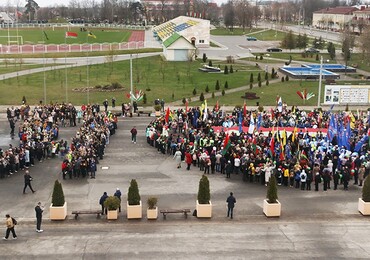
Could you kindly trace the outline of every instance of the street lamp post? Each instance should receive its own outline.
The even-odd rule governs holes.
[[[321,56],[320,61],[320,66],[319,81],[318,99],[317,106],[320,107],[321,97],[322,80],[322,74],[323,60],[323,56]]]

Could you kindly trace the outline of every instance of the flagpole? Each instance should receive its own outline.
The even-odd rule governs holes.
[[[87,65],[86,63],[87,67],[86,65],[87,81],[87,106],[90,102],[89,101],[89,56],[88,51],[90,50],[87,50],[86,53]],[[88,45],[88,37],[89,37],[87,32],[87,47]]]
[[[42,29],[43,41],[44,50],[43,53],[43,76],[44,92],[44,105],[48,104],[47,103],[46,96],[46,81],[45,64],[45,46],[46,48],[45,39],[45,34],[43,30]]]
[[[131,109],[131,113],[133,113],[133,100],[131,96],[132,94],[133,96],[133,82],[132,67],[132,54],[130,54],[130,97]]]
[[[68,101],[68,85],[67,70],[67,42],[66,38],[67,39],[66,35],[67,31],[65,34],[65,86],[66,102],[67,105]]]
[[[318,97],[318,101],[317,106],[320,107],[321,94],[322,80],[322,74],[323,60],[323,56],[321,56],[320,61],[320,69],[319,84]]]

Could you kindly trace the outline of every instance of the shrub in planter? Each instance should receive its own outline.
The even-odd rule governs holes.
[[[209,204],[210,200],[210,192],[209,181],[206,175],[203,175],[199,182],[198,197],[197,196],[199,204]]]
[[[52,195],[52,205],[55,207],[59,207],[64,206],[65,200],[65,199],[63,191],[62,185],[57,179],[54,184],[53,194]]]
[[[277,189],[276,180],[275,176],[271,176],[269,180],[269,182],[267,192],[267,196],[266,196],[268,203],[273,204],[273,203],[277,203],[278,196],[277,193]]]
[[[370,178],[368,177],[366,177],[364,183],[362,190],[362,200],[365,202],[370,202]]]
[[[106,210],[117,210],[120,206],[121,201],[115,196],[109,196],[104,202],[104,207],[108,209]]]
[[[128,193],[127,198],[129,206],[130,205],[140,205],[140,202],[141,198],[139,192],[138,185],[135,179],[132,179],[130,185],[129,190],[128,188]]]
[[[155,105],[154,107],[155,111],[160,111],[161,109],[161,105]]]
[[[148,209],[155,209],[157,205],[158,199],[155,197],[149,197],[147,200]]]

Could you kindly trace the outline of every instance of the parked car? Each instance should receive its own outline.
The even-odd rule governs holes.
[[[319,53],[321,52],[317,49],[310,47],[312,48],[306,48],[305,51],[307,53]]]
[[[282,49],[280,48],[275,47],[271,47],[267,49],[267,52],[282,52]]]
[[[257,41],[257,38],[256,37],[248,36],[246,37],[247,41]]]

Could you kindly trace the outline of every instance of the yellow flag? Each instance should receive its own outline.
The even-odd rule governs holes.
[[[91,32],[89,32],[88,35],[88,37],[91,37],[95,39],[98,38]]]

